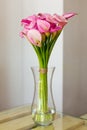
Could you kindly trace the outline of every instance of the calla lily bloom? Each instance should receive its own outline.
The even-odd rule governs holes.
[[[21,21],[21,25],[25,25],[23,26],[30,24],[30,21],[27,19],[22,19]]]
[[[37,17],[36,15],[31,15],[33,16],[29,16],[26,18],[30,21],[36,21]]]
[[[42,37],[43,34],[45,38],[44,38],[46,41],[45,37],[46,38],[47,37],[51,35],[49,34],[55,33],[57,34],[55,35],[59,34],[60,34],[60,33],[65,25],[68,23],[68,19],[74,16],[75,15],[77,14],[75,13],[68,13],[64,14],[61,16],[57,14],[54,14],[52,15],[48,13],[38,13],[40,14],[35,14],[31,16],[29,16],[26,18],[21,20],[21,25],[23,26],[23,30],[20,34],[21,37],[25,37],[23,36],[27,37],[28,40],[34,45],[38,46],[40,47],[45,45],[42,45],[47,43],[45,41],[43,42],[43,37],[42,39],[43,35]],[[57,32],[59,31],[59,33],[56,33]]]
[[[43,20],[37,20],[37,25],[38,29],[41,33],[45,33],[49,31],[50,25],[47,21]]]
[[[39,13],[38,15],[38,19],[39,18],[43,20],[45,20],[49,22],[49,20],[46,20],[52,17],[50,14],[46,13],[42,14],[43,13]]]
[[[63,17],[67,19],[68,19],[78,14],[74,13],[65,13],[64,15],[63,13]]]
[[[54,20],[55,19],[59,25],[59,26],[63,27],[65,27],[63,26],[67,24],[67,20],[62,16],[55,14],[53,16]]]
[[[24,28],[22,32],[20,32],[20,37],[23,38],[24,38],[25,35],[27,35],[28,30]]]
[[[46,20],[47,21],[51,23],[53,23],[57,24],[58,22],[54,19],[52,15],[48,14],[45,14]]]
[[[37,46],[41,47],[41,42],[42,38],[40,32],[38,30],[32,29],[33,30],[29,30],[27,34],[27,38],[30,42],[31,43]]]
[[[35,27],[36,22],[37,18],[36,15],[32,15],[34,16],[30,16],[26,18],[21,20],[21,24],[25,27],[23,28],[30,29],[31,29]]]
[[[37,15],[38,19],[40,19],[44,20],[45,19],[45,15],[41,13],[37,13],[39,14]]]
[[[21,21],[21,25],[23,25],[25,27],[23,28],[30,29],[34,28],[36,21],[35,23],[35,19],[34,21],[29,21],[28,19],[24,19]]]

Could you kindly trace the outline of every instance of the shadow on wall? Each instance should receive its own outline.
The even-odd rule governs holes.
[[[73,114],[71,115],[79,116],[83,114],[87,113],[87,17],[85,17],[86,15],[87,10],[86,6],[87,4],[87,0],[84,1],[84,2],[80,0],[81,1],[76,0],[78,1],[72,0],[74,1],[67,0],[66,2],[65,0],[64,8],[65,12],[68,12],[68,10],[73,10],[73,12],[78,12],[78,14],[76,18],[73,18],[72,22],[71,22],[65,30],[64,35],[64,79],[63,96],[63,111],[68,114]],[[84,26],[81,26],[82,25]]]

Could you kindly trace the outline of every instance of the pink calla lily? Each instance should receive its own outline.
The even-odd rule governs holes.
[[[53,34],[51,33],[58,32],[59,30],[59,34],[61,30],[62,32],[63,27],[68,23],[68,19],[74,16],[75,15],[77,14],[75,13],[68,13],[64,14],[61,16],[57,14],[54,14],[52,15],[48,13],[38,13],[40,14],[35,14],[31,16],[29,16],[26,18],[21,20],[21,25],[23,26],[23,30],[21,31],[20,36],[22,37],[26,36],[30,42],[34,45],[41,47],[44,44],[40,44],[43,43],[43,33],[44,35],[44,40],[46,35],[46,38],[48,34]]]
[[[59,26],[63,27],[65,27],[63,26],[67,24],[67,20],[62,16],[55,14],[54,13],[53,18],[58,22]]]
[[[30,21],[36,21],[37,17],[36,15],[31,15],[33,16],[29,16],[26,18]]]
[[[23,19],[21,22],[21,24],[25,27],[23,28],[30,29],[34,28],[36,21],[35,23],[35,19],[34,21],[30,21],[27,19]]]
[[[27,19],[22,19],[21,22],[22,25],[25,25],[30,24],[30,21]]]
[[[35,28],[36,21],[35,23],[35,21],[31,21],[33,22],[30,22],[30,24],[25,26],[26,29],[31,29]]]
[[[68,19],[78,14],[74,13],[66,13],[62,15],[64,16],[63,17],[66,19]]]
[[[25,35],[27,35],[28,30],[24,28],[22,32],[20,32],[20,37],[23,38],[24,38]]]
[[[42,33],[45,33],[49,31],[50,26],[50,22],[49,24],[48,22],[44,20],[39,20],[38,18],[37,23],[38,30]]]
[[[39,13],[38,16],[39,19],[45,20],[49,22],[49,20],[46,20],[52,17],[50,14],[46,13],[42,14],[43,13]]]
[[[53,17],[53,16],[49,14],[45,14],[46,20],[47,21],[51,23],[53,23],[57,24],[57,22]]]
[[[42,38],[40,32],[38,30],[32,29],[28,31],[27,35],[27,39],[33,44],[37,46],[41,47],[41,42]]]
[[[42,19],[43,21],[45,19],[45,15],[41,13],[40,13],[37,15],[38,19]]]

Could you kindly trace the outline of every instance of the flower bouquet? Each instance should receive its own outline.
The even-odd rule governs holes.
[[[38,74],[39,72],[38,95],[37,97],[38,99],[36,106],[32,105],[32,116],[34,120],[37,124],[44,125],[49,125],[54,120],[54,116],[56,111],[55,110],[55,106],[54,108],[50,108],[49,106],[48,99],[48,65],[49,61],[52,51],[57,39],[59,36],[64,27],[67,23],[69,18],[77,14],[73,13],[68,13],[64,14],[61,16],[57,14],[53,14],[53,15],[46,13],[38,13],[40,14],[35,14],[26,18],[21,20],[21,23],[23,27],[23,29],[20,34],[21,37],[25,37],[31,44],[36,53],[37,57],[38,57],[39,65]],[[36,79],[37,77],[37,73],[36,76],[33,78]],[[33,67],[32,70],[33,71],[34,71]],[[52,91],[51,92],[52,94]],[[35,99],[35,96],[34,97]]]

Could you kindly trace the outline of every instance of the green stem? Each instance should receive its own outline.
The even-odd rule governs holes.
[[[44,73],[40,72],[40,80],[39,93],[39,109],[41,113],[46,113],[48,110],[48,104],[47,106],[48,102],[48,93],[47,80],[47,73]]]
[[[40,78],[39,93],[39,107],[38,107],[40,112],[43,113],[49,112],[48,111],[48,89],[47,76],[47,72],[45,73],[43,73],[40,71]],[[40,57],[39,60],[40,70],[43,69],[47,69],[49,59],[53,48],[57,39],[60,34],[61,31],[59,32],[55,35],[53,39],[52,38],[50,42],[51,35],[49,36],[45,42],[47,43],[43,44],[42,48],[40,48],[41,55],[41,59]]]
[[[48,110],[48,104],[47,106],[48,102],[48,93],[47,78],[47,73],[48,72],[44,73],[40,71],[40,75],[39,76],[40,80],[39,85],[39,91],[38,89],[39,93],[38,97],[39,95],[38,108],[38,112],[43,113],[47,112]],[[39,62],[39,68],[40,70],[45,69],[46,71],[47,67],[46,60],[45,59],[45,55],[44,48],[38,48],[34,46],[33,47],[37,55]]]
[[[38,104],[38,112],[43,113],[47,113],[48,111],[48,88],[47,75],[47,71],[46,71],[48,66],[48,62],[53,48],[57,39],[60,34],[61,30],[60,33],[58,30],[58,33],[54,34],[56,33],[49,35],[45,40],[43,44],[42,42],[42,47],[38,47],[33,45],[33,47],[37,55],[39,62],[39,66],[40,72],[39,77],[40,81],[39,82],[39,86],[38,91],[39,91],[38,95],[39,93],[38,97],[39,95],[38,99],[39,97]],[[43,72],[44,71],[46,72]]]
[[[39,101],[38,105],[39,103],[38,107],[40,112],[43,113],[47,112],[48,110],[48,104],[47,106],[48,102],[48,90],[47,77],[47,70],[46,72],[47,68],[47,65],[45,61],[45,56],[43,51],[43,58],[40,58],[39,61],[39,66],[40,72],[39,77],[40,81],[39,88]]]

